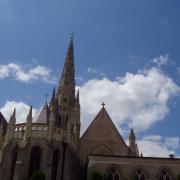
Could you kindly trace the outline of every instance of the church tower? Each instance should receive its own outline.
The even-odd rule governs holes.
[[[50,105],[51,111],[55,112],[54,113],[55,119],[54,126],[62,128],[68,131],[68,134],[73,134],[75,137],[75,145],[74,149],[76,150],[78,145],[79,145],[80,131],[80,112],[79,93],[79,89],[76,94],[75,85],[75,77],[74,56],[74,51],[73,38],[71,37],[66,57],[65,62],[61,76],[59,85],[58,86],[57,91],[56,93],[54,89]]]

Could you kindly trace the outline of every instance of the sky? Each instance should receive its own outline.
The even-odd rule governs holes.
[[[179,121],[180,113],[180,37],[180,13],[179,8],[180,4],[179,0],[116,0],[112,1],[106,0],[75,0],[33,0],[29,1],[25,0],[0,0],[0,87],[1,91],[0,106],[0,110],[7,120],[15,107],[17,108],[17,122],[24,122],[31,104],[33,107],[33,114],[35,115],[43,105],[47,99],[49,101],[54,85],[57,87],[64,62],[70,37],[72,33],[74,38],[76,77],[76,85],[80,90],[81,112],[81,135],[101,108],[103,101],[110,116],[124,139],[128,142],[128,135],[131,127],[135,130],[139,150],[145,156],[149,156],[168,157],[169,154],[175,154],[175,157],[180,157],[180,125]]]

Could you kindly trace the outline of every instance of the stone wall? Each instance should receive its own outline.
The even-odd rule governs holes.
[[[168,172],[172,175],[175,180],[180,172],[180,159],[170,158],[153,158],[131,157],[111,156],[102,156],[90,155],[89,157],[88,170],[88,174],[89,174],[94,170],[95,170],[103,174],[107,174],[109,169],[113,166],[118,171],[123,179],[131,180],[135,173],[137,169],[141,169],[145,174],[148,180],[154,180],[158,179],[160,172],[163,168],[168,170]]]

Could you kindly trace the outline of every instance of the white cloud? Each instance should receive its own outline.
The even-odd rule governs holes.
[[[12,114],[14,109],[16,108],[16,123],[19,123],[26,122],[26,119],[29,112],[30,108],[28,105],[23,102],[11,101],[7,101],[4,106],[0,108],[0,112],[2,112],[2,113],[8,122],[9,120],[9,119]],[[33,108],[33,117],[36,114],[37,110],[38,109]]]
[[[81,112],[82,132],[85,130],[96,114],[100,108],[101,103],[104,102],[106,103],[106,107],[112,119],[118,128],[119,127],[124,124],[128,124],[129,127],[132,127],[139,131],[145,130],[149,128],[153,125],[162,120],[168,114],[169,110],[169,100],[180,92],[180,87],[169,77],[158,68],[153,67],[149,69],[140,70],[137,74],[128,73],[123,77],[118,77],[113,81],[107,78],[99,79],[93,79],[83,84],[80,88]]]
[[[152,58],[152,63],[156,64],[159,68],[160,67],[164,65],[168,65],[173,64],[175,63],[169,58],[169,55],[160,55],[160,56],[153,59]]]
[[[147,136],[138,141],[137,141],[140,153],[144,153],[142,154],[147,157],[147,156],[158,157],[167,157],[171,154],[178,155],[174,153],[177,151],[176,150],[180,147],[180,141],[179,137],[163,137],[158,135],[154,135],[152,136]]]
[[[2,79],[6,77],[9,77],[9,68],[8,70],[7,66],[1,65],[0,68],[0,79]]]
[[[75,80],[79,82],[83,82],[84,80],[84,78],[80,76],[76,76],[75,79]]]
[[[165,141],[165,145],[169,148],[177,149],[180,145],[180,139],[177,137],[167,137],[163,140]]]
[[[55,78],[51,76],[51,70],[47,68],[44,66],[39,65],[34,67],[30,67],[26,65],[22,66],[23,65],[12,63],[10,63],[6,65],[0,65],[0,79],[5,79],[3,78],[11,77],[15,78],[15,80],[22,82],[28,83],[36,80],[45,82],[46,83],[54,83],[55,79]]]
[[[89,73],[97,73],[97,70],[95,68],[89,67],[86,72]]]
[[[90,67],[89,67],[86,72],[86,73],[90,74],[94,74],[99,76],[104,77],[106,76],[106,74],[94,68]]]

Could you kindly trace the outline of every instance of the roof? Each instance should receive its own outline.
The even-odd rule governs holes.
[[[121,136],[118,130],[111,119],[104,106],[102,108],[97,115],[80,139],[79,155],[80,153],[81,155],[81,160],[83,164],[85,162],[88,155],[96,153],[97,155],[98,153],[105,154],[121,155],[123,156],[127,155],[128,151],[128,147]]]
[[[111,131],[115,132],[113,134],[109,134],[110,136],[114,135],[118,137],[119,139],[120,140],[121,140],[124,145],[125,143],[118,130],[111,119],[109,115],[104,106],[103,106],[101,110],[99,112],[95,118],[84,133],[81,138],[82,139],[89,133],[94,130],[97,129],[97,133],[99,128],[100,131],[101,128],[105,130],[106,128],[106,132],[108,135],[108,132],[113,132]],[[108,130],[110,131],[107,131]]]
[[[106,158],[104,157],[108,158],[112,158],[127,159],[133,159],[148,160],[165,160],[176,161],[180,161],[180,158],[176,158],[175,156],[175,158],[163,157],[145,157],[135,156],[137,157],[133,156],[125,156],[111,155],[94,154],[91,154],[87,157],[94,157],[96,158],[101,157]]]
[[[50,115],[50,111],[48,106],[47,103],[46,103],[40,111],[40,113],[39,113],[35,116],[34,121],[38,123],[47,123],[49,119]]]

